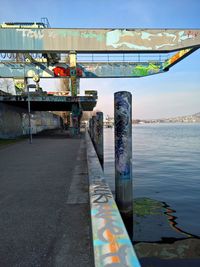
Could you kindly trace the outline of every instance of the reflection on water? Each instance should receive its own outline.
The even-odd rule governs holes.
[[[134,240],[141,241],[148,241],[152,242],[176,238],[191,237],[196,237],[200,236],[200,213],[198,212],[200,205],[200,166],[199,162],[200,158],[200,124],[161,124],[144,125],[133,125],[133,172],[134,194],[135,205],[141,205],[141,200],[148,199],[152,200],[157,207],[147,215],[141,216],[136,215],[134,227]],[[114,129],[104,129],[105,167],[105,172],[112,191],[114,191]],[[147,200],[143,210],[147,209]]]

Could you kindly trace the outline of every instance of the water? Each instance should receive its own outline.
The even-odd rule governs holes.
[[[177,231],[176,227],[185,233],[193,235],[200,236],[200,214],[199,210],[200,206],[200,124],[141,124],[133,126],[133,171],[134,193],[134,199],[146,198],[156,200],[159,204],[164,202],[173,210],[172,215],[175,216],[174,220],[177,224],[173,231],[167,235],[171,237],[177,237]],[[104,129],[105,168],[105,172],[112,191],[114,191],[114,129]],[[160,231],[155,239],[159,240],[163,234],[163,230],[156,227],[149,233],[145,232],[145,224],[141,229],[137,239],[147,240],[154,240],[156,235],[156,231]],[[159,217],[161,221],[164,218]],[[146,220],[143,220],[143,225]],[[156,219],[158,224],[158,217]]]

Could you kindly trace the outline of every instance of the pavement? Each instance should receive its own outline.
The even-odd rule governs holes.
[[[39,266],[94,267],[93,257],[88,192],[88,176],[86,158],[86,150],[84,136],[73,138],[68,137],[65,132],[49,132],[33,137],[33,143],[29,144],[27,139],[11,145],[0,147],[0,260],[0,266],[4,267],[21,266],[19,267]]]

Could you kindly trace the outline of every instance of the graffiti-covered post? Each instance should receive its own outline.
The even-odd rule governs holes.
[[[125,91],[121,91],[114,94],[114,101],[115,109],[114,107],[115,130],[115,184],[116,202],[118,206],[120,212],[128,231],[131,239],[132,239],[133,225],[133,198],[132,175],[132,97],[131,93]]]
[[[97,154],[99,158],[100,163],[103,169],[104,163],[104,154],[103,137],[103,113],[101,112],[97,112],[96,115],[96,139],[95,143]]]

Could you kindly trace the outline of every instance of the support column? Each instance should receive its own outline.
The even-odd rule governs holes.
[[[76,58],[76,52],[72,51],[69,54],[69,61],[70,69],[70,73],[71,89],[70,87],[71,91],[71,96],[77,96],[77,83],[76,66],[77,61]]]
[[[116,202],[118,206],[120,212],[128,231],[131,239],[132,239],[133,229],[133,197],[132,174],[132,97],[131,93],[124,91],[116,92],[114,96],[115,104],[114,114],[115,122],[115,184]]]
[[[73,135],[77,135],[80,134],[80,122],[82,115],[82,111],[78,103],[76,103],[72,105],[72,112],[71,116],[72,120],[73,134]]]
[[[77,62],[76,53],[75,51],[71,51],[69,54],[70,75],[71,87],[70,85],[71,92],[71,96],[77,96],[79,88],[79,81],[77,77],[77,70],[76,72]],[[82,115],[82,111],[80,105],[75,103],[75,104],[72,105],[72,115],[71,113],[73,131],[73,135],[78,135],[80,132],[80,122]]]

